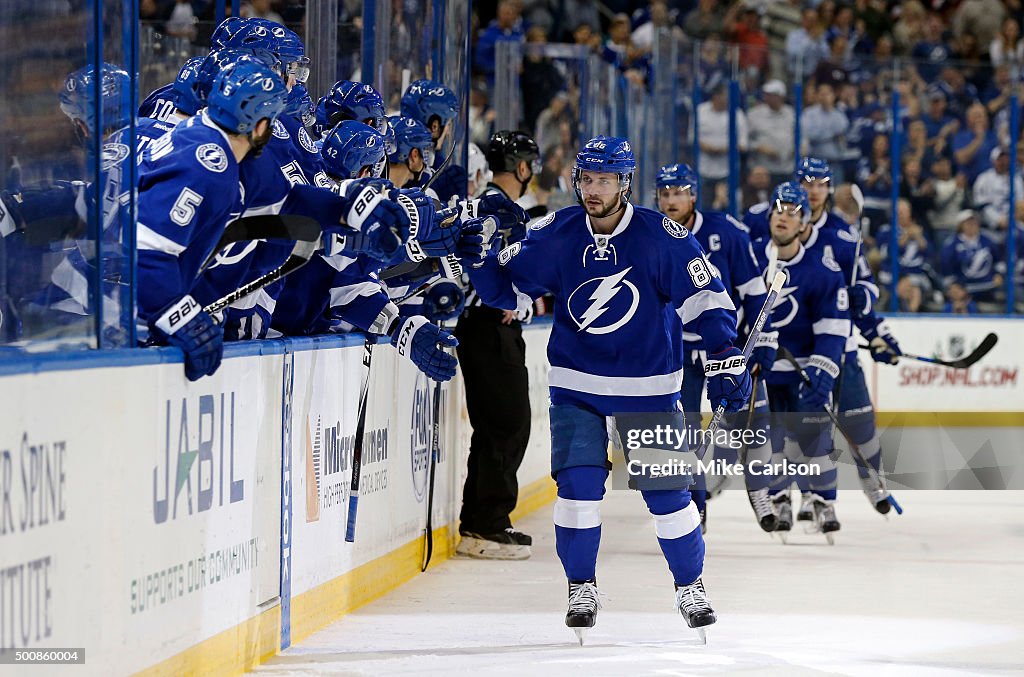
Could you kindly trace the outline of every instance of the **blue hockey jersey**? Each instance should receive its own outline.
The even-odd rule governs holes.
[[[137,246],[138,250],[138,308],[141,325],[153,320],[163,308],[190,292],[195,283],[200,266],[214,248],[226,225],[242,212],[242,197],[238,167],[226,133],[206,117],[205,112],[179,125],[171,132],[148,146],[139,165]]]
[[[168,121],[176,110],[176,106],[173,96],[173,83],[169,83],[151,92],[140,105],[138,111],[139,118],[149,118],[162,121]]]
[[[971,294],[989,294],[997,288],[996,274],[1004,271],[1000,263],[1000,252],[998,246],[982,232],[975,239],[969,239],[960,234],[950,237],[941,250],[940,259],[944,284],[959,283]]]
[[[786,280],[774,304],[771,316],[772,327],[779,332],[779,346],[787,348],[796,358],[801,367],[806,367],[814,357],[816,362],[830,365],[829,370],[838,374],[841,357],[851,330],[847,284],[836,262],[802,246],[797,254],[789,261],[777,260],[777,268],[786,272]],[[778,358],[765,380],[770,384],[793,383],[801,380],[789,362]],[[774,247],[770,240],[763,239],[753,242],[753,248],[760,269],[765,270],[765,276],[774,275],[774,271],[767,271],[769,260],[769,246]]]
[[[685,228],[652,210],[628,204],[619,224],[611,235],[594,234],[584,209],[574,205],[548,215],[529,228],[526,238],[487,258],[480,269],[467,268],[480,299],[492,307],[522,310],[546,292],[555,295],[554,323],[548,347],[551,402],[581,404],[605,415],[626,411],[670,411],[679,397],[682,372],[682,325],[689,324],[700,335],[708,351],[715,354],[731,346],[736,338],[733,303],[721,280],[711,272],[700,244]]]
[[[745,226],[726,213],[713,211],[703,212],[697,211],[691,233],[706,252],[709,261],[731,297],[737,311],[733,317],[739,332],[746,318],[755,319],[766,299],[767,288],[758,268],[751,247],[751,243]],[[704,348],[692,322],[683,327],[683,336],[687,355],[693,350]],[[766,323],[764,331],[771,331],[770,323]]]
[[[767,201],[753,205],[743,217],[743,222],[749,230],[749,236],[752,241],[770,237],[769,223],[770,205]],[[843,230],[851,233],[855,233],[851,225],[832,211],[825,211],[818,219],[809,225],[816,228]]]

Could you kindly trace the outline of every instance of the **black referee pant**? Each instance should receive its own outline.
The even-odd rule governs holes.
[[[512,525],[509,516],[517,503],[518,491],[517,471],[523,459],[529,439],[531,416],[524,342],[520,322],[514,321],[509,325],[501,324],[503,311],[483,306],[469,307],[458,322],[455,333],[459,341],[457,352],[464,378],[468,413],[473,430],[468,461],[468,474],[464,489],[460,531],[481,534],[499,533]]]

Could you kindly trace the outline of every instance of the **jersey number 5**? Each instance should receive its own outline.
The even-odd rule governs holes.
[[[188,226],[191,222],[195,215],[195,210],[201,203],[204,197],[189,188],[185,186],[182,190],[169,213],[172,222],[180,226]]]

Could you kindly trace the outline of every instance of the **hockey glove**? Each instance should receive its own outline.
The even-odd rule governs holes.
[[[476,199],[459,202],[463,219],[492,216],[496,219],[496,231],[505,239],[504,243],[496,245],[500,248],[521,240],[526,237],[526,224],[529,219],[528,214],[517,204],[503,195],[495,193]]]
[[[868,340],[873,360],[884,364],[897,364],[902,353],[898,343],[891,334],[887,322],[882,320],[874,327],[862,332],[863,337]]]
[[[459,342],[454,336],[430,323],[421,315],[407,318],[398,318],[389,334],[392,342],[399,354],[408,358],[429,378],[439,382],[448,381],[456,374],[457,359],[446,352],[444,348],[455,348]]]
[[[468,176],[465,169],[460,166],[454,164],[444,168],[430,186],[437,194],[443,203],[448,203],[452,197],[461,197],[467,195],[468,187]]]
[[[752,374],[755,367],[759,370],[759,374],[763,376],[767,375],[771,370],[776,358],[776,354],[778,346],[778,331],[762,331],[756,340],[748,362],[748,366]]]
[[[748,401],[752,391],[751,377],[746,367],[746,360],[739,349],[732,347],[710,356],[703,366],[707,382],[707,393],[713,409],[724,403],[726,411],[733,412],[742,409]]]
[[[847,288],[849,299],[851,316],[855,319],[860,319],[866,316],[871,312],[874,300],[868,289],[862,285],[857,284]]]
[[[835,380],[839,373],[839,367],[831,360],[820,355],[812,355],[809,359],[805,372],[810,382],[801,381],[799,389],[799,410],[805,413],[816,412],[829,403],[834,385]]]
[[[378,186],[354,181],[346,187],[345,197],[352,199],[352,205],[345,220],[347,224],[360,232],[346,235],[343,247],[345,251],[366,253],[369,257],[388,262],[409,238],[410,218],[398,204],[386,199]]]
[[[458,240],[455,250],[456,257],[461,261],[468,262],[474,267],[479,267],[483,262],[490,248],[490,243],[496,228],[496,220],[492,217],[470,219],[462,223]]]
[[[153,335],[157,342],[178,347],[183,351],[185,358],[185,374],[188,380],[195,381],[206,375],[212,375],[220,365],[223,354],[223,328],[217,325],[192,296],[185,296],[165,310],[151,326]]]
[[[465,302],[465,294],[460,285],[452,280],[443,279],[430,286],[424,295],[423,306],[423,314],[430,322],[439,322],[453,319],[459,316],[464,308]]]

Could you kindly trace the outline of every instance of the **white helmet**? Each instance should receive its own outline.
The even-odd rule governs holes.
[[[470,197],[477,197],[482,194],[493,177],[493,173],[490,170],[485,156],[479,147],[475,143],[470,143],[468,147],[468,166],[467,171],[469,180],[474,182],[475,187],[474,194]]]

